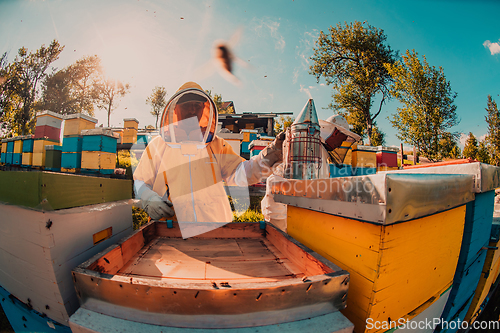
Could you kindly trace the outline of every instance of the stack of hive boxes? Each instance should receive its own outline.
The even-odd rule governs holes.
[[[273,141],[275,139],[272,137],[264,136],[260,136],[260,138],[255,140],[251,141],[249,145],[250,154],[250,158],[257,155]]]
[[[34,138],[33,151],[33,158],[32,165],[35,167],[45,167],[46,145],[60,145],[60,130],[63,117],[62,115],[49,111],[44,111],[36,116],[36,126]]]
[[[82,148],[81,171],[84,172],[90,173],[113,174],[116,164],[117,140],[117,136],[114,136],[111,129],[105,128],[96,128],[98,129],[84,130],[82,132]]]
[[[63,135],[63,144],[61,158],[61,171],[74,173],[79,172],[81,168],[82,150],[82,137],[81,132],[84,130],[94,129],[97,122],[97,119],[78,113],[79,114],[66,115]]]
[[[33,135],[27,135],[21,138],[23,143],[22,146],[22,163],[21,163],[23,167],[31,167],[33,159],[33,155],[34,137]]]
[[[125,118],[124,121],[124,128],[123,132],[122,141],[121,143],[126,144],[132,144],[136,143],[137,139],[138,125],[139,121],[137,119],[133,118]]]
[[[249,157],[250,151],[250,144],[252,141],[257,139],[258,131],[256,130],[248,129],[244,129],[239,132],[243,134],[243,139],[241,145],[241,155],[247,154]]]
[[[0,160],[0,164],[6,164],[7,152],[7,141],[6,139],[2,139],[1,144]]]
[[[23,145],[22,136],[18,136],[18,137],[13,138],[13,145],[14,143],[13,152],[12,164],[15,165],[21,165],[22,157],[22,153]]]
[[[352,157],[351,164],[353,168],[353,173],[357,176],[376,174],[377,160],[376,156],[377,148],[378,147],[360,145],[352,145]]]
[[[396,170],[398,169],[397,154],[399,149],[394,147],[390,147],[378,146],[377,149],[376,155],[377,167],[377,171],[385,171]]]
[[[11,165],[13,161],[13,159],[14,143],[13,138],[2,139],[2,163],[6,164],[7,165]]]

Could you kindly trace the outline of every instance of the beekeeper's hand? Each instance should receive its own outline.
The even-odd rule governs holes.
[[[148,214],[153,220],[157,220],[163,217],[173,217],[175,213],[171,207],[174,205],[167,199],[163,199],[155,192],[148,188],[145,188],[141,195],[141,203],[142,207]]]
[[[283,155],[282,149],[285,138],[285,132],[283,131],[277,135],[273,142],[270,143],[262,152],[262,157],[266,164],[271,167],[276,163],[282,161]]]

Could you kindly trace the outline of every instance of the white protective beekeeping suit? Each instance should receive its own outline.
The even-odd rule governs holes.
[[[248,161],[235,154],[230,145],[215,135],[218,115],[213,101],[195,82],[187,82],[169,100],[161,118],[160,136],[156,137],[147,147],[134,173],[134,186],[136,197],[141,198],[141,205],[153,219],[170,218],[177,220],[184,238],[195,236],[213,229],[232,221],[232,212],[223,182],[244,188],[259,181],[270,174],[272,165],[281,159],[281,142],[275,140],[257,156]]]

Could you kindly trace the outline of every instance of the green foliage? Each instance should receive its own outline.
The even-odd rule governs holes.
[[[214,102],[216,106],[217,112],[221,114],[226,113],[226,109],[222,109],[223,100],[221,94],[214,94],[212,97],[212,91],[210,90],[205,90],[206,93],[211,97]],[[234,114],[234,110],[233,108],[233,112]]]
[[[353,127],[354,132],[361,135],[366,135],[370,143],[375,119],[380,113],[384,104],[390,97],[389,91],[392,84],[392,79],[385,66],[387,64],[391,65],[395,62],[396,54],[386,43],[387,38],[383,31],[368,24],[362,23],[356,22],[343,26],[339,23],[336,27],[330,27],[328,33],[321,32],[314,48],[314,55],[310,58],[315,62],[310,68],[310,73],[314,75],[318,81],[323,77],[328,85],[333,85],[334,91],[332,96],[335,104],[330,104],[330,107],[340,113]],[[375,96],[381,94],[381,100],[377,111],[372,115],[371,109]]]
[[[60,45],[57,40],[53,40],[49,46],[42,45],[39,49],[33,52],[28,52],[27,48],[21,46],[13,63],[7,65],[7,57],[5,53],[0,60],[2,66],[0,74],[3,82],[0,92],[0,108],[2,111],[0,120],[2,124],[2,128],[6,131],[8,136],[28,134],[32,132],[35,124],[34,120],[36,103],[40,84],[47,74],[46,73],[51,63],[57,60],[64,47]]]
[[[459,133],[452,133],[447,130],[459,123],[456,113],[456,107],[453,103],[456,95],[451,89],[450,83],[446,79],[442,68],[437,69],[428,65],[424,55],[422,63],[418,58],[418,54],[414,51],[407,51],[400,62],[386,66],[389,72],[395,81],[391,94],[403,105],[391,119],[392,124],[399,132],[396,136],[406,143],[417,146],[422,156],[427,157],[430,161],[435,161],[441,157],[446,148],[443,144],[450,142],[449,137],[456,141]]]
[[[146,103],[147,104],[151,105],[152,109],[151,114],[156,117],[155,127],[157,130],[158,126],[158,120],[165,107],[167,102],[166,99],[167,92],[165,87],[162,87],[156,86],[153,90],[151,95],[147,98]]]
[[[464,158],[468,158],[477,159],[478,153],[478,142],[476,138],[471,131],[470,133],[469,131],[469,135],[465,143],[463,152],[463,156]]]
[[[98,98],[97,84],[101,82],[103,75],[103,69],[101,65],[101,59],[96,55],[93,56],[87,56],[78,60],[73,64],[64,69],[70,78],[70,100],[72,100],[74,104],[74,113],[85,113],[91,116],[94,116],[94,105]]]
[[[488,150],[490,154],[490,158],[489,160],[492,165],[500,166],[500,112],[495,101],[491,97],[491,95],[488,95],[488,99],[486,111],[487,111],[487,115],[485,118],[488,125],[488,132],[486,138],[486,142]]]
[[[132,207],[133,227],[134,231],[140,228],[144,224],[148,223],[149,217],[147,213],[143,210],[140,208],[136,207]]]
[[[233,214],[233,222],[253,222],[264,221],[264,217],[262,213],[261,212],[256,210],[249,209],[243,213],[239,215],[237,215],[234,211]]]
[[[477,159],[478,161],[483,163],[490,164],[491,162],[490,155],[488,151],[487,144],[484,142],[486,141],[480,141],[479,143],[477,155]]]
[[[112,79],[108,78],[104,79],[103,77],[94,87],[95,91],[95,101],[98,108],[105,110],[107,113],[107,126],[110,127],[110,115],[113,110],[118,106],[119,99],[123,98],[126,94],[130,92],[130,87],[128,83],[123,83],[117,80]]]
[[[451,135],[447,134],[440,139],[440,145],[441,149],[439,152],[438,158],[442,160],[443,159],[457,159],[461,157],[461,152],[457,142],[456,138]]]
[[[293,117],[280,115],[274,124],[274,131],[275,135],[276,135],[287,129],[289,127],[290,127],[295,119]]]
[[[235,198],[228,196],[233,213],[233,222],[252,222],[263,221],[264,217],[261,212],[261,205],[260,203],[263,197],[261,196],[250,196],[250,202],[248,208],[243,212],[241,208],[241,203]]]
[[[132,153],[128,150],[118,150],[117,155],[117,163],[116,167],[126,169],[126,178],[129,179],[133,179],[133,171],[137,166],[139,162],[136,157],[134,153]]]
[[[371,137],[371,139],[370,141],[372,146],[381,146],[385,145],[385,133],[381,132],[377,126],[373,126]]]

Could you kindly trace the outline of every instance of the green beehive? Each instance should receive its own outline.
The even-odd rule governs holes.
[[[60,171],[61,167],[62,146],[53,145],[49,145],[45,147],[46,151],[45,162],[45,168],[46,170],[55,171]]]

